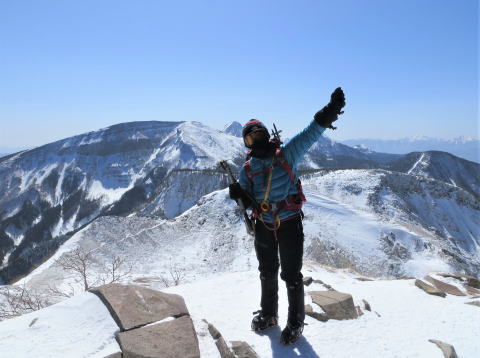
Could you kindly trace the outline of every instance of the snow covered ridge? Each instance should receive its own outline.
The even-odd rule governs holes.
[[[471,161],[480,162],[480,140],[463,136],[451,139],[443,139],[420,136],[421,137],[406,138],[394,140],[374,139],[352,139],[341,141],[344,144],[352,146],[360,145],[377,152],[400,154],[404,154],[412,152],[421,152],[434,150],[448,152]]]

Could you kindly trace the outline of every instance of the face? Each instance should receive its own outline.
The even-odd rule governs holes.
[[[249,147],[250,147],[256,142],[258,143],[264,141],[266,137],[265,133],[262,131],[256,131],[251,133],[250,133],[246,136],[244,140],[246,145]]]

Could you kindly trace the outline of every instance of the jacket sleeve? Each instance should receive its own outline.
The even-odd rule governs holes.
[[[249,180],[246,173],[245,166],[242,166],[240,170],[239,177],[239,183],[243,189],[250,193],[251,194],[253,194],[253,190],[252,185]]]
[[[296,165],[298,161],[300,161],[313,144],[318,140],[321,135],[326,129],[318,124],[314,119],[305,129],[296,135],[290,140],[286,143],[282,151],[287,162],[292,166]]]

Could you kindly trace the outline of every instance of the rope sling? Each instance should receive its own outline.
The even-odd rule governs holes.
[[[268,212],[270,209],[270,205],[267,200],[270,192],[273,173],[273,165],[275,158],[275,156],[273,156],[269,171],[267,182],[267,186],[266,191],[264,197],[260,203],[260,208],[262,212],[260,213],[259,218],[259,219],[267,229],[271,231],[277,231],[281,224],[280,217],[278,214],[274,216],[275,223],[273,228],[270,228],[265,222],[263,218],[263,214],[264,212]]]

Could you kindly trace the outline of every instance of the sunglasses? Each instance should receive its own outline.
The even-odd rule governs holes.
[[[246,137],[245,135],[244,141],[247,146],[252,146],[255,141],[255,139],[259,139],[263,137],[265,137],[265,132],[264,134],[263,128],[259,129],[260,130],[250,132]]]

